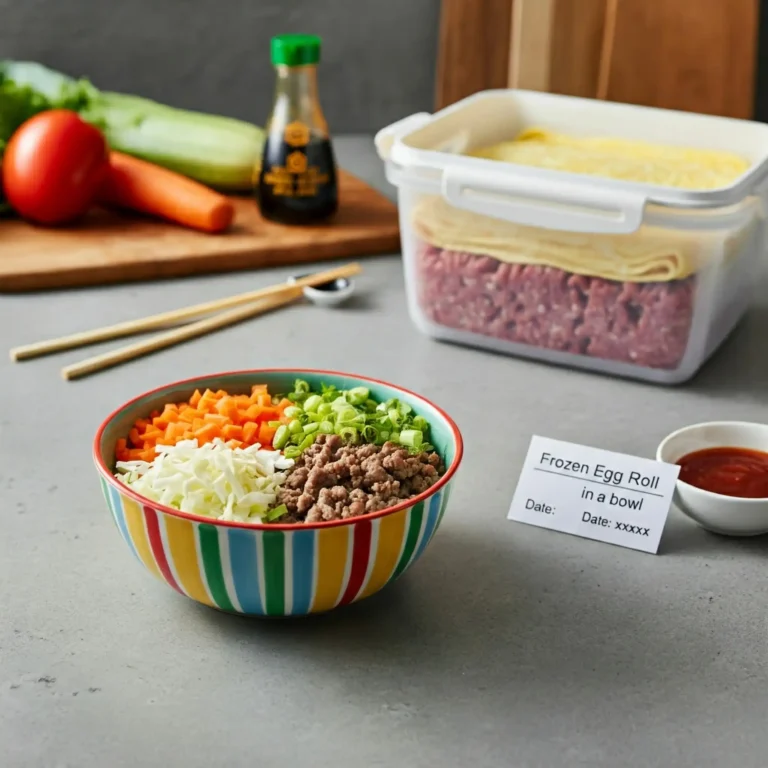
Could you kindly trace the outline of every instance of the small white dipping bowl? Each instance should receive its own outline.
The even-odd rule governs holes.
[[[703,490],[678,479],[674,496],[674,503],[681,511],[709,531],[727,536],[754,536],[768,533],[768,498],[740,498],[723,495]],[[695,451],[718,447],[731,447],[753,449],[768,452],[768,425],[746,422],[725,421],[695,424],[673,432],[660,443],[655,456],[658,461],[675,464],[685,455]]]

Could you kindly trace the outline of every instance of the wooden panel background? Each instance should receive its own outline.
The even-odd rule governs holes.
[[[551,54],[552,58],[550,88],[551,92],[584,97],[596,97],[604,28],[606,5],[606,0],[558,0],[554,11]]]
[[[441,10],[436,85],[436,109],[440,109],[481,90],[507,87],[509,73],[512,0],[443,0]]]
[[[607,97],[612,100],[749,119],[753,115],[758,21],[758,0],[619,0],[616,24],[615,45]]]
[[[604,96],[609,100],[743,118],[753,117],[757,56],[759,0],[444,0],[441,21],[437,98],[438,109],[481,89],[509,86],[596,98],[605,44],[607,10],[612,4],[615,11],[610,59],[603,63]],[[506,82],[501,83],[505,60],[507,72]]]

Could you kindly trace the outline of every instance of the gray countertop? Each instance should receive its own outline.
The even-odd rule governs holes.
[[[506,514],[532,433],[652,457],[659,439],[680,425],[710,419],[768,420],[768,301],[765,290],[731,340],[688,386],[664,388],[571,371],[439,343],[420,335],[408,321],[400,260],[394,256],[365,260],[359,300],[343,311],[297,306],[80,381],[66,384],[58,377],[61,364],[85,357],[83,350],[14,366],[0,353],[0,764],[5,767],[308,766],[313,768],[473,766],[699,766],[764,767],[768,758],[768,592],[765,575],[768,538],[732,540],[709,535],[672,509],[657,557],[506,521]],[[306,620],[258,621],[223,615],[177,595],[142,571],[120,539],[104,504],[90,457],[91,437],[102,418],[131,395],[169,381],[215,370],[281,365],[336,368],[391,380],[434,399],[456,418],[464,434],[467,450],[444,523],[424,557],[403,579],[377,596],[338,612]],[[54,293],[0,297],[0,346],[4,348],[273,283],[289,272],[280,270]],[[387,190],[369,139],[338,140],[341,163]]]

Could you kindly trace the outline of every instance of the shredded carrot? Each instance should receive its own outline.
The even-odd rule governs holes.
[[[245,447],[257,443],[270,450],[277,429],[268,422],[289,423],[283,411],[293,403],[284,398],[279,403],[274,403],[266,385],[254,385],[250,394],[231,394],[223,390],[195,390],[187,402],[165,404],[162,409],[153,411],[148,419],[138,419],[126,437],[117,441],[115,450],[117,461],[143,460],[151,462],[156,457],[156,445],[173,445],[182,440],[197,439],[200,445],[221,437],[230,447]]]

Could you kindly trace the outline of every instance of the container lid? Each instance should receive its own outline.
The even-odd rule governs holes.
[[[299,66],[316,64],[320,61],[321,38],[315,35],[297,34],[285,34],[271,38],[271,60],[274,65]]]
[[[763,189],[768,173],[768,125],[747,121],[511,89],[477,93],[433,115],[426,113],[412,115],[378,132],[375,143],[381,157],[386,160],[389,181],[438,189],[451,205],[517,223],[578,232],[631,233],[641,225],[646,204],[674,209],[710,209],[735,205]],[[729,186],[707,190],[690,190],[586,175],[465,156],[467,148],[491,144],[531,124],[566,133],[623,137],[654,143],[727,150],[750,159],[750,167]]]

